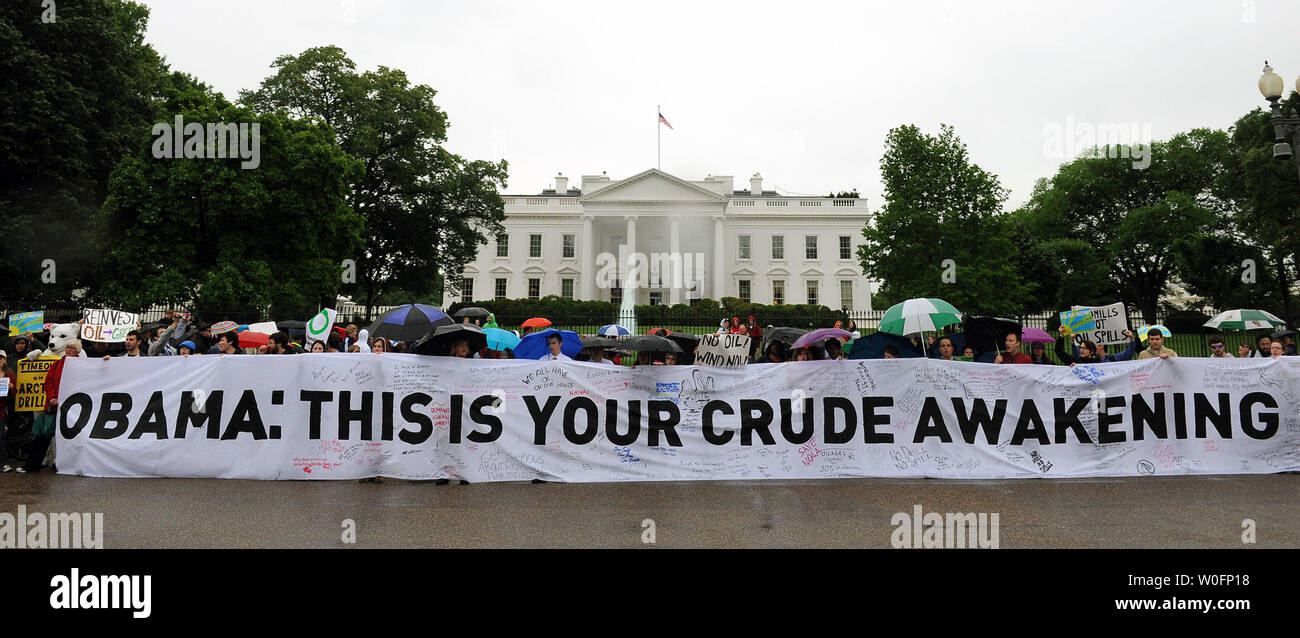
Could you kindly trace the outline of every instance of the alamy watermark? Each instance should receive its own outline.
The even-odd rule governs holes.
[[[895,528],[891,535],[891,543],[894,548],[972,548],[995,549],[1000,548],[999,513],[950,513],[924,512],[921,504],[915,504],[911,515],[905,512],[895,513],[890,521]]]
[[[16,514],[0,511],[0,549],[103,549],[103,513],[70,513],[54,512],[49,514],[38,512],[29,513],[25,505],[19,505]]]
[[[1063,122],[1049,122],[1042,127],[1045,138],[1043,152],[1045,157],[1063,159],[1075,158],[1094,148],[1106,157],[1132,159],[1132,168],[1140,170],[1148,168],[1151,163],[1151,123],[1077,122],[1071,114]]]
[[[260,123],[212,123],[184,122],[183,115],[174,116],[174,124],[163,122],[154,124],[152,133],[156,138],[152,147],[153,157],[160,159],[242,159],[240,167],[244,169],[256,169],[260,164]]]
[[[704,253],[630,253],[626,244],[619,246],[618,256],[608,252],[598,254],[595,261],[597,269],[595,283],[597,287],[603,289],[616,288],[620,286],[638,288],[644,287],[689,290],[696,289],[703,280],[705,258]]]

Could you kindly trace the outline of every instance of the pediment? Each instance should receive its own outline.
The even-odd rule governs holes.
[[[643,172],[580,198],[580,202],[586,203],[605,202],[611,203],[622,202],[692,202],[725,203],[726,197],[656,169],[649,169]]]

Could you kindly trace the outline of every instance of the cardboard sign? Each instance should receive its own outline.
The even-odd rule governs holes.
[[[8,321],[10,337],[11,336],[40,332],[43,328],[44,320],[44,311],[37,311],[11,314]]]
[[[1098,307],[1089,307],[1075,306],[1071,309],[1077,311],[1083,310],[1091,312],[1094,324],[1092,328],[1074,332],[1074,342],[1078,344],[1085,340],[1104,345],[1125,344],[1130,340],[1122,334],[1128,329],[1126,308],[1122,302]]]
[[[128,332],[136,329],[139,322],[139,314],[107,309],[84,309],[83,314],[83,324],[81,328],[81,339],[98,342],[124,342]]]
[[[9,377],[0,377],[0,398],[8,397],[9,393]]]
[[[751,336],[735,334],[711,334],[701,336],[700,342],[696,359],[696,364],[716,367],[733,368],[743,367],[747,364],[750,350]]]
[[[268,322],[264,322],[249,324],[248,329],[249,332],[261,333],[270,335],[277,332],[277,325],[273,320]]]
[[[35,360],[18,360],[17,367],[16,411],[31,412],[43,411],[45,407],[45,397],[44,384],[47,373],[52,365],[60,357],[41,357]]]
[[[1072,335],[1077,333],[1096,329],[1094,316],[1091,309],[1085,309],[1081,310],[1072,310],[1059,313],[1061,325],[1066,328],[1066,335]]]

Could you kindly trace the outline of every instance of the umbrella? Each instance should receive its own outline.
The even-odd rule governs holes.
[[[977,354],[1000,351],[1005,348],[1005,335],[1012,333],[1023,334],[1023,325],[1015,320],[997,317],[972,316],[968,315],[964,318],[965,332],[965,346],[970,346]]]
[[[581,351],[583,347],[579,336],[576,332],[564,330],[548,329],[525,335],[515,349],[515,355],[517,359],[540,359],[549,354],[549,348],[547,342],[548,335],[559,334],[562,339],[561,352],[565,355],[571,357],[577,356]]]
[[[459,310],[452,315],[453,317],[458,319],[466,317],[488,319],[492,312],[480,307],[467,307]]]
[[[445,325],[454,325],[454,321],[439,309],[425,304],[404,304],[382,314],[367,328],[372,337],[384,337],[392,341],[412,341],[420,339],[429,333],[432,328]]]
[[[881,332],[876,332],[869,335],[863,336],[855,340],[852,348],[848,354],[849,359],[883,359],[885,347],[892,345],[897,348],[900,358],[917,358],[922,356],[921,352],[917,350],[908,338]]]
[[[781,342],[788,346],[790,346],[800,337],[809,331],[790,327],[774,327],[764,331],[763,351],[766,351],[766,346],[772,342]]]
[[[665,328],[655,328],[647,330],[646,334],[664,337],[666,337],[673,333]]]
[[[1206,327],[1224,329],[1241,330],[1285,328],[1285,321],[1266,311],[1250,309],[1238,309],[1224,312],[1203,324]]]
[[[906,336],[936,330],[945,326],[961,322],[963,316],[955,307],[940,299],[913,298],[894,305],[885,312],[881,320],[879,331],[902,336]]]
[[[475,325],[453,324],[437,326],[417,342],[414,348],[414,353],[426,355],[445,355],[450,353],[451,344],[458,340],[468,340],[470,353],[486,347],[487,335]]]
[[[485,328],[483,331],[487,338],[487,348],[494,350],[502,351],[516,348],[520,342],[520,338],[511,332],[497,328]]]
[[[793,348],[805,348],[829,339],[847,338],[852,335],[847,331],[836,328],[822,328],[806,333],[794,342]]]
[[[667,338],[653,335],[642,335],[621,341],[618,345],[631,351],[644,352],[663,352],[682,353],[682,348],[678,344]]]
[[[531,318],[522,323],[520,327],[527,328],[544,328],[552,325],[552,323],[549,319],[537,317],[535,318]]]
[[[1170,337],[1172,332],[1162,325],[1152,325],[1148,326],[1144,325],[1136,331],[1142,341],[1148,341],[1148,332],[1152,329],[1159,329],[1163,337]]]
[[[1050,336],[1045,330],[1033,327],[1022,327],[1021,340],[1026,343],[1054,343],[1055,339]]]
[[[238,326],[235,321],[225,320],[227,321],[222,321],[212,324],[211,328],[211,332],[214,336],[228,332],[235,331]]]
[[[1282,338],[1289,335],[1295,335],[1296,331],[1285,329],[1282,330],[1279,330],[1272,333],[1271,336],[1274,340]]]
[[[601,327],[597,332],[598,335],[608,337],[615,337],[626,336],[630,334],[630,331],[626,328],[617,324],[609,324]]]
[[[247,331],[237,333],[240,348],[257,347],[269,345],[269,335],[256,332]]]
[[[598,337],[581,337],[580,341],[584,349],[595,348],[606,349],[618,347],[620,344],[617,342],[607,338],[596,336]]]

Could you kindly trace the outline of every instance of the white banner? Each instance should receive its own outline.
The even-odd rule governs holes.
[[[378,475],[408,479],[462,478],[474,482],[540,479],[574,482],[859,477],[1001,478],[1270,473],[1300,469],[1300,358],[1215,360],[1184,357],[1069,367],[982,364],[921,359],[793,362],[727,369],[686,366],[644,366],[633,369],[583,363],[460,359],[400,354],[334,354],[68,359],[60,387],[58,467],[62,473],[110,477],[160,476],[265,479],[353,479]]]
[[[124,342],[128,332],[136,329],[139,321],[139,314],[107,309],[83,309],[83,323],[81,327],[81,338],[89,341],[104,342]]]

